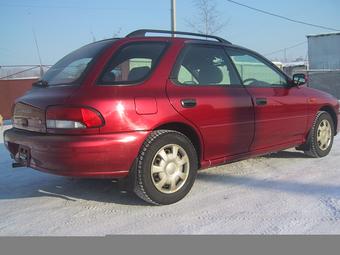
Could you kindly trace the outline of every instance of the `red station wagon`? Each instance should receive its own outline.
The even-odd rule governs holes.
[[[127,177],[139,197],[152,204],[171,204],[183,198],[192,187],[198,170],[237,160],[295,147],[313,157],[324,157],[330,152],[334,136],[339,128],[339,102],[331,95],[305,86],[305,77],[299,73],[291,79],[269,61],[255,52],[233,44],[219,37],[176,31],[177,37],[171,31],[155,30],[138,30],[123,38],[98,41],[85,46],[67,55],[48,70],[41,80],[35,83],[30,91],[16,101],[13,110],[13,128],[4,132],[5,144],[15,162],[12,167],[26,166],[54,174],[68,176],[118,179]],[[154,37],[145,35],[155,33]],[[170,35],[165,37],[160,34]]]

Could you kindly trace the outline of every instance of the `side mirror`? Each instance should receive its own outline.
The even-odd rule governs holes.
[[[303,85],[307,83],[307,76],[305,74],[301,73],[296,73],[298,74],[294,74],[293,77],[293,81],[294,85],[298,86]]]

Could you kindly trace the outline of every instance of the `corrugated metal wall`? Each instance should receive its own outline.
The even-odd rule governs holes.
[[[0,113],[3,117],[5,119],[10,119],[11,117],[11,109],[14,102],[16,98],[21,96],[32,87],[32,83],[38,80],[36,79],[15,79],[11,80],[0,80]]]
[[[340,100],[340,33],[333,33],[329,34],[323,34],[311,36],[307,36],[308,40],[308,46],[309,68],[308,73],[309,79],[308,83],[310,87],[316,88],[329,93],[336,97]]]
[[[326,69],[331,70],[336,70],[336,69],[340,70],[340,33],[335,33],[333,34],[328,34],[311,36],[307,36],[308,40],[308,51],[309,65],[309,69],[314,70]]]
[[[308,86],[311,87],[324,91],[334,96],[340,100],[340,71],[308,71]]]

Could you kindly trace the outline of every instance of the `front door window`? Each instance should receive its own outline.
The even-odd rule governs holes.
[[[268,63],[264,60],[257,56],[242,50],[236,49],[227,49],[228,53],[235,65],[241,77],[242,81],[245,86],[266,87],[285,87],[287,84],[287,80],[282,74],[277,71]]]

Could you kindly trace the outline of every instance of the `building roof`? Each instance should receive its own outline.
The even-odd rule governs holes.
[[[296,61],[294,62],[290,62],[282,63],[283,67],[287,67],[300,66],[306,66],[306,62],[304,61]]]
[[[340,32],[334,32],[330,33],[326,33],[320,34],[310,35],[306,35],[307,39],[309,37],[316,37],[329,36],[336,35],[340,35]]]

